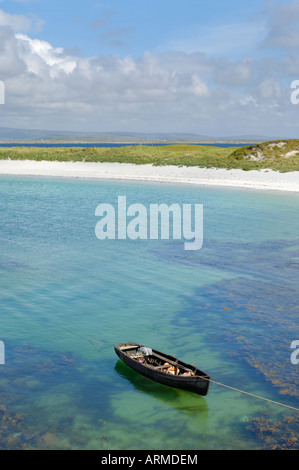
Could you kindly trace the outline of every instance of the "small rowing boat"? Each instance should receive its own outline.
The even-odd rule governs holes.
[[[200,395],[207,395],[209,388],[210,380],[210,376],[193,365],[188,364],[172,356],[168,355],[134,342],[128,342],[126,343],[121,343],[115,346],[115,352],[124,363],[135,371],[148,378],[162,384],[172,387],[182,389],[193,392]]]

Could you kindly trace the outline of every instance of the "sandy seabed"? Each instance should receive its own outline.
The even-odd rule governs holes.
[[[294,172],[282,173],[271,170],[255,170],[247,171],[236,169],[232,169],[228,170],[224,169],[191,167],[163,166],[154,166],[150,164],[143,165],[139,165],[124,163],[116,163],[106,162],[102,163],[94,162],[58,162],[23,160],[0,160],[0,175],[17,175],[80,178],[93,178],[115,180],[131,180],[161,182],[171,183],[216,186],[233,187],[264,190],[263,189],[299,192],[299,171]]]

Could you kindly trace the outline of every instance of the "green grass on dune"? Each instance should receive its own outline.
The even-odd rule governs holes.
[[[275,144],[283,141],[269,142],[243,147],[234,147],[224,148],[220,147],[182,144],[161,146],[137,146],[102,148],[64,147],[39,148],[35,147],[22,147],[0,148],[0,159],[48,161],[93,162],[115,162],[139,164],[152,164],[156,166],[172,165],[181,166],[195,166],[205,168],[219,168],[251,170],[262,169],[271,169],[283,172],[299,170],[299,140],[284,140],[283,148]]]

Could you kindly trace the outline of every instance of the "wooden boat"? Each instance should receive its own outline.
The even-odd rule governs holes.
[[[172,356],[168,355],[134,342],[128,342],[116,345],[114,349],[116,353],[123,362],[135,371],[148,378],[157,382],[168,386],[193,392],[200,395],[207,395],[209,388],[210,380],[210,376],[193,365],[188,364]]]

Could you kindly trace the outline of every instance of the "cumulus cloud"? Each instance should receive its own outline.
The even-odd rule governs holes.
[[[42,69],[46,69],[44,73],[49,73],[50,77],[54,77],[58,75],[61,70],[67,73],[72,72],[76,66],[76,59],[65,53],[63,48],[53,48],[50,43],[36,39],[32,39],[26,35],[22,34],[16,34],[15,37],[18,43],[18,49],[20,58],[26,63],[28,72],[38,75],[42,73]]]
[[[295,67],[290,55],[280,59],[273,59],[245,57],[237,60],[230,60],[224,57],[214,57],[198,52],[192,53],[173,51],[161,53],[148,52],[138,58],[105,55],[90,57],[78,56],[61,47],[54,47],[48,42],[32,38],[32,34],[20,30],[21,26],[11,24],[11,18],[2,16],[3,24],[0,28],[0,79],[5,80],[6,104],[0,108],[0,126],[91,131],[120,131],[127,130],[145,132],[192,132],[211,135],[254,134],[272,135],[279,132],[282,128],[289,132],[295,129],[297,108],[290,104],[288,82]]]
[[[17,42],[15,35],[11,29],[7,27],[0,27],[0,74],[1,80],[6,80],[11,77],[15,77],[26,71],[26,66],[25,62],[21,59],[18,51]]]

